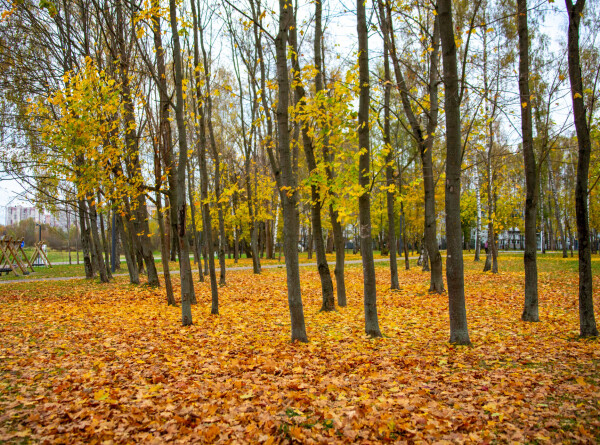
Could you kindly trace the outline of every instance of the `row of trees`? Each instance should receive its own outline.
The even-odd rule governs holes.
[[[309,229],[310,249],[314,245],[323,297],[322,310],[336,309],[332,275],[325,254],[327,240],[332,238],[336,254],[334,271],[338,306],[346,306],[344,279],[344,232],[353,225],[363,256],[365,331],[379,337],[373,258],[373,238],[390,250],[390,287],[398,288],[398,247],[402,247],[408,268],[408,245],[422,244],[432,292],[444,293],[443,264],[437,241],[443,231],[447,242],[446,281],[450,303],[451,342],[469,344],[464,298],[463,249],[474,227],[477,260],[484,230],[490,247],[485,267],[498,272],[496,236],[500,231],[518,226],[525,235],[525,287],[523,320],[537,321],[537,232],[553,234],[565,251],[577,232],[581,271],[580,304],[583,336],[596,335],[591,292],[590,241],[588,201],[593,211],[598,205],[595,187],[599,172],[589,170],[596,119],[598,57],[594,7],[566,0],[569,27],[559,51],[550,50],[551,42],[533,26],[549,14],[541,5],[485,0],[429,3],[379,0],[366,4],[360,0],[348,16],[357,23],[352,43],[338,49],[331,33],[335,7],[323,1],[301,4],[281,0],[276,4],[255,0],[245,2],[96,0],[3,2],[1,54],[4,159],[6,169],[36,191],[36,198],[44,207],[71,206],[78,212],[86,275],[108,281],[110,276],[104,257],[108,247],[102,216],[113,211],[132,284],[146,272],[150,286],[160,285],[152,253],[148,206],[155,205],[162,257],[180,260],[182,324],[192,324],[191,305],[196,302],[189,253],[208,262],[212,313],[218,313],[218,288],[226,283],[225,254],[233,250],[236,259],[244,243],[253,259],[254,273],[260,273],[260,245],[272,256],[278,239],[283,243],[293,340],[306,341],[298,264],[298,236],[301,222]],[[168,266],[163,276],[169,304],[176,304]],[[571,97],[571,117],[560,111]]]

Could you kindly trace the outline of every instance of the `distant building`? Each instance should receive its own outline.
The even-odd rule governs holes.
[[[40,212],[38,208],[32,207],[25,207],[20,205],[18,206],[8,207],[6,213],[6,226],[16,225],[25,220],[31,218],[38,223],[40,219]]]
[[[44,212],[35,207],[27,207],[19,205],[17,206],[7,207],[5,221],[6,226],[16,225],[25,220],[31,218],[37,223],[44,224],[51,227],[56,227],[67,231],[67,217],[64,211],[59,211],[57,215]],[[71,223],[72,225],[75,219],[71,218]]]

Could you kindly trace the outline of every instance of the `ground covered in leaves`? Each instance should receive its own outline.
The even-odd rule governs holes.
[[[399,441],[414,442],[597,442],[600,438],[600,346],[598,340],[578,340],[577,277],[572,260],[540,259],[540,323],[521,323],[523,285],[522,258],[501,256],[500,275],[484,274],[466,258],[467,307],[472,348],[449,346],[447,295],[428,295],[428,275],[415,268],[400,272],[400,291],[389,291],[387,265],[377,265],[379,319],[384,338],[373,341],[364,335],[361,266],[347,267],[348,306],[333,313],[320,313],[320,284],[313,268],[301,268],[309,344],[291,344],[284,270],[270,269],[255,277],[249,270],[228,273],[228,285],[220,290],[220,316],[211,316],[208,283],[197,283],[198,305],[193,308],[194,327],[180,327],[180,308],[166,307],[164,290],[129,286],[123,277],[108,285],[78,281],[0,285],[0,442],[21,443],[44,441],[55,443],[174,442],[330,443]]]

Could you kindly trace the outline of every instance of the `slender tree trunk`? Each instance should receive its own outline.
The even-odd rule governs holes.
[[[105,261],[104,260],[102,247],[98,230],[97,211],[94,203],[88,198],[88,209],[90,221],[90,230],[93,242],[93,255],[95,258],[97,263],[99,276],[102,283],[108,283],[109,281],[108,274]]]
[[[121,0],[118,0],[116,10],[117,14],[117,37],[119,52],[119,66],[121,77],[121,88],[124,107],[123,117],[125,126],[125,140],[129,153],[129,158],[127,164],[130,176],[142,177],[141,168],[139,160],[139,146],[136,132],[135,111],[131,91],[129,77],[129,58],[128,49],[124,37],[124,20],[122,12]],[[134,224],[140,248],[139,252],[146,266],[149,285],[155,287],[159,286],[158,274],[156,268],[149,237],[150,232],[149,228],[145,194],[140,191],[137,195],[136,200]]]
[[[312,249],[314,240],[316,251],[318,270],[321,283],[322,297],[322,304],[321,311],[331,311],[335,310],[335,301],[331,276],[326,256],[321,217],[321,211],[323,199],[317,186],[311,183],[311,235],[309,235],[309,258],[312,257]],[[317,165],[313,143],[308,131],[308,123],[304,122],[299,122],[301,126],[302,138],[302,143],[309,171],[311,172],[316,171]],[[295,95],[296,102],[301,105],[305,100],[305,92],[300,75],[301,68],[299,64],[299,57],[292,57],[292,63],[294,71]],[[296,27],[295,22],[294,25],[289,31],[291,48],[297,53],[298,48],[297,44]],[[320,26],[320,9],[321,4],[318,0],[316,4],[319,23]]]
[[[558,194],[551,160],[549,158],[548,163],[548,169],[549,179],[552,197],[554,201],[556,221],[559,232],[561,242],[562,252],[562,257],[567,259],[567,241],[563,224],[561,216],[560,206],[558,198]]]
[[[161,259],[163,267],[163,274],[165,282],[165,286],[167,297],[167,302],[169,306],[176,306],[176,302],[174,296],[169,265],[169,256],[168,247],[166,241],[168,234],[165,230],[164,218],[162,212],[162,200],[159,192],[157,190],[156,195],[156,205],[157,217],[161,242]],[[154,178],[158,181],[157,184],[159,184],[161,180],[160,176]]]
[[[588,207],[588,179],[591,150],[591,142],[584,101],[584,94],[581,73],[579,38],[580,21],[585,4],[585,0],[579,0],[573,5],[572,0],[565,0],[569,17],[568,40],[568,60],[575,125],[578,139],[578,156],[575,194],[577,231],[579,246],[579,301],[580,337],[594,337],[598,335],[594,313],[592,272]]]
[[[368,36],[366,20],[365,4],[364,0],[357,0],[357,24],[359,63],[359,79],[360,89],[358,119],[359,165],[359,184],[362,189],[362,193],[359,197],[359,213],[361,248],[363,269],[364,289],[365,333],[372,337],[381,337],[378,319],[376,300],[376,285],[371,231],[370,188],[370,150],[369,113],[370,93],[368,51]]]
[[[215,176],[214,180],[218,219],[219,232],[218,241],[218,253],[220,269],[219,285],[226,286],[226,276],[225,253],[224,247],[226,242],[223,207],[221,200],[221,177],[220,168],[221,170],[219,151],[216,142],[212,121],[212,107],[211,78],[210,67],[204,43],[203,30],[201,26],[198,26],[200,37],[201,51],[202,49],[206,93],[205,102],[206,100],[205,116],[208,127],[209,137],[215,170]]]
[[[422,272],[426,272],[430,271],[430,259],[426,241],[424,238],[421,243],[422,259],[421,258],[422,266]]]
[[[103,215],[101,214],[99,215],[100,229],[100,239],[104,256],[104,261],[107,275],[108,279],[112,279],[112,275],[109,264],[110,266],[109,246],[107,242],[105,227]]]
[[[452,0],[438,0],[438,12],[443,59],[443,78],[445,86],[446,136],[446,189],[445,197],[446,217],[447,251],[446,271],[449,301],[450,329],[450,342],[462,345],[470,345],[467,323],[464,287],[464,271],[462,245],[462,233],[460,215],[461,173],[462,153],[460,104],[455,40],[452,13]]]
[[[336,288],[337,302],[340,307],[347,306],[344,274],[345,244],[341,224],[338,219],[339,215],[332,202],[329,207],[329,215],[332,226],[333,238],[336,256],[336,261],[334,271],[336,282]],[[322,41],[323,37],[322,28],[322,0],[315,1],[315,24],[314,55],[316,72],[315,77],[315,88],[317,95],[324,90],[324,82],[325,70],[322,55]],[[329,139],[327,135],[327,130],[329,127],[329,122],[325,121],[323,130],[325,134],[323,145],[323,156],[328,184],[331,184],[333,180],[332,155],[329,144]]]
[[[195,78],[196,99],[199,124],[199,132],[196,150],[199,164],[201,179],[201,191],[203,231],[206,251],[208,258],[210,282],[211,284],[211,314],[215,315],[219,313],[218,306],[218,289],[214,258],[214,250],[212,231],[212,219],[210,213],[210,207],[208,201],[208,183],[209,179],[208,174],[206,148],[207,143],[206,138],[206,126],[207,118],[204,97],[201,90],[199,43],[198,37],[199,23],[197,15],[195,0],[190,3],[192,7],[194,54]]]
[[[175,182],[176,187],[173,198],[177,198],[175,203],[177,208],[177,221],[181,283],[182,326],[193,324],[191,306],[196,299],[193,285],[189,255],[189,246],[186,234],[186,210],[185,187],[188,148],[186,130],[184,118],[183,77],[180,42],[178,33],[176,0],[169,0],[170,21],[173,44],[174,76],[176,95],[175,113],[179,137],[179,157]]]
[[[394,188],[395,184],[394,175],[394,151],[391,144],[390,113],[391,79],[389,62],[388,45],[384,43],[384,144],[387,150],[386,157],[386,181],[388,189],[386,193],[386,198],[388,222],[388,238],[390,265],[390,289],[399,289],[397,260],[396,249],[396,234],[395,213],[394,209],[395,197]]]
[[[281,171],[281,185],[286,188],[281,191],[283,210],[283,239],[285,255],[288,301],[291,323],[291,341],[308,342],[305,325],[300,282],[298,253],[297,249],[299,220],[297,211],[298,195],[293,169],[293,163],[289,137],[289,118],[288,113],[290,89],[287,65],[287,47],[289,26],[293,26],[292,10],[293,6],[289,0],[279,0],[279,30],[275,41],[278,90],[277,121],[278,129],[278,145],[277,149]]]
[[[122,244],[127,266],[131,284],[140,284],[139,272],[132,250],[128,244],[129,237],[126,232],[124,223],[123,218],[119,212],[117,212],[116,221],[120,239]]]
[[[234,263],[237,264],[239,259],[239,233],[240,231],[236,222],[234,226],[234,241],[233,239],[234,247]],[[237,192],[234,192],[231,201],[231,208],[232,216],[236,217],[234,216],[237,209]]]
[[[201,237],[199,231],[196,227],[196,209],[193,200],[194,179],[193,172],[188,162],[188,197],[190,208],[191,226],[192,226],[194,245],[193,247],[194,257],[196,260],[199,273],[199,281],[204,283],[204,275],[202,271],[201,246],[200,239]]]
[[[67,208],[65,210],[67,222],[67,247],[68,251],[69,265],[73,264],[72,263],[71,246],[71,235],[70,231],[71,227],[70,220],[70,213]]]
[[[405,262],[405,270],[409,270],[410,268],[410,264],[408,246],[406,230],[405,216],[404,209],[404,205],[402,201],[401,203],[401,210],[402,232],[402,237],[404,250]]]
[[[481,204],[480,181],[479,172],[477,164],[477,161],[475,161],[475,170],[474,170],[477,183],[476,188],[476,204],[477,208],[476,225],[475,253],[474,261],[478,262],[480,261],[481,239]]]
[[[251,234],[250,245],[252,254],[253,266],[253,274],[261,274],[261,267],[258,249],[258,222],[255,217],[255,209],[253,204],[250,165],[250,158],[248,157],[246,172],[246,189],[248,197],[248,206],[251,225]]]
[[[165,60],[165,52],[162,45],[161,18],[156,12],[152,18],[152,25],[155,51],[156,55],[156,66],[160,105],[159,123],[160,127],[160,142],[158,146],[168,184],[168,191],[165,200],[169,211],[166,215],[165,237],[160,241],[165,245],[161,247],[161,254],[164,272],[166,286],[170,286],[171,290],[167,289],[168,304],[175,304],[174,296],[168,296],[173,293],[169,267],[169,260],[175,261],[177,241],[177,193],[176,166],[173,161],[173,149],[170,113],[170,99],[168,93]],[[152,0],[152,5],[155,11],[159,10],[159,0]]]
[[[91,244],[90,233],[86,221],[87,206],[83,199],[78,199],[78,207],[80,226],[80,234],[82,247],[84,266],[85,274],[87,279],[92,279],[94,276],[94,272],[92,264],[90,252],[91,250]]]
[[[487,241],[488,246],[484,271],[490,271],[497,274],[497,259],[495,245],[496,236],[494,226],[495,205],[494,204],[494,180],[493,159],[495,140],[494,121],[497,109],[498,94],[492,94],[492,99],[489,98],[490,94],[491,86],[488,80],[488,56],[487,33],[483,34],[483,68],[484,86],[485,114],[488,118],[486,127],[487,133],[486,168],[487,178],[488,232]],[[487,17],[484,16],[484,22]]]
[[[532,109],[530,100],[529,79],[529,44],[527,14],[527,0],[517,0],[517,15],[519,42],[519,85],[521,109],[521,125],[523,141],[523,150],[525,170],[526,193],[525,212],[525,247],[524,256],[525,278],[525,297],[524,308],[521,319],[525,321],[539,321],[538,300],[537,247],[536,220],[538,194],[537,189],[537,169],[533,144],[532,125]]]
[[[440,37],[438,20],[434,20],[434,27],[432,35],[428,88],[430,107],[425,132],[413,111],[407,85],[401,70],[399,57],[397,52],[391,18],[392,14],[390,1],[383,5],[383,0],[378,0],[380,19],[385,22],[382,28],[384,32],[384,39],[388,44],[394,68],[397,86],[400,92],[403,108],[409,122],[413,136],[417,142],[422,162],[423,182],[425,209],[425,241],[430,259],[431,269],[430,292],[442,293],[444,291],[442,261],[437,242],[436,225],[435,192],[435,183],[433,175],[433,159],[432,155],[435,132],[438,122],[438,85],[439,43]]]

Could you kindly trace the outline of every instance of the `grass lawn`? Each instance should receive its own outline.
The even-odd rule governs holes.
[[[309,344],[291,344],[284,269],[265,269],[260,276],[247,271],[230,271],[227,286],[219,289],[220,316],[210,315],[210,291],[208,282],[194,284],[198,303],[193,309],[194,326],[182,328],[180,308],[167,306],[163,289],[129,285],[125,276],[105,285],[83,280],[2,285],[0,294],[2,343],[0,347],[0,443],[51,442],[127,443],[147,442],[330,443],[405,441],[488,443],[598,442],[600,438],[600,348],[597,340],[578,340],[577,279],[572,260],[550,255],[539,259],[540,324],[520,322],[523,299],[522,257],[504,253],[498,276],[480,272],[483,264],[465,260],[466,299],[472,348],[450,346],[447,296],[428,294],[428,275],[417,268],[400,272],[400,291],[390,291],[387,264],[377,263],[379,323],[385,338],[373,340],[364,335],[361,265],[347,266],[348,307],[320,314],[320,284],[314,267],[301,268],[304,308]],[[596,273],[600,261],[594,257]]]

